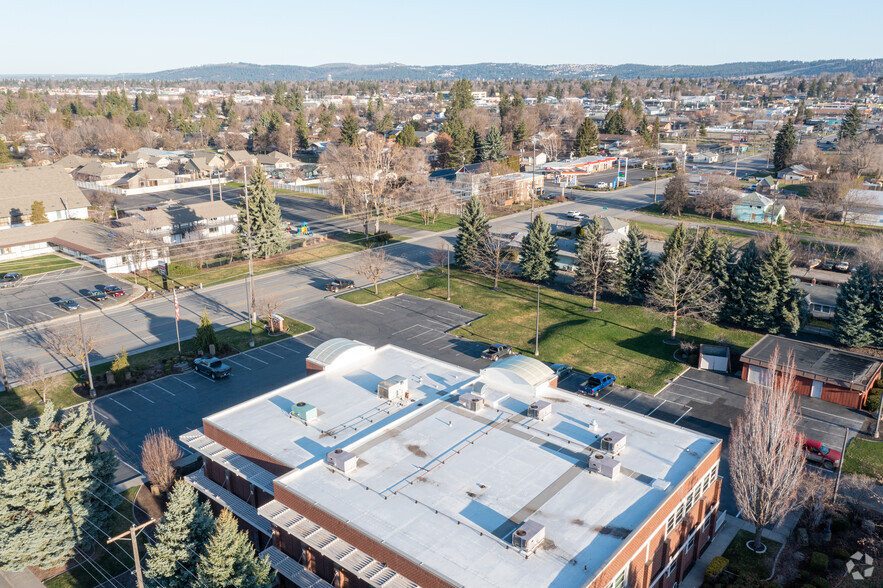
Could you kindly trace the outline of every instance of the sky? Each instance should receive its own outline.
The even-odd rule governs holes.
[[[412,65],[431,65],[491,62],[610,64],[713,64],[740,61],[807,60],[835,58],[883,58],[879,35],[883,6],[880,0],[854,0],[840,5],[849,9],[848,29],[839,25],[847,15],[830,3],[817,0],[744,0],[739,2],[651,1],[600,2],[595,0],[545,2],[514,0],[446,0],[441,2],[376,0],[265,0],[258,2],[189,0],[140,2],[92,0],[81,6],[66,1],[18,2],[1,0],[3,29],[0,39],[0,74],[97,74],[142,73],[214,63],[241,62],[264,64],[309,65],[338,62],[366,64],[397,62]]]

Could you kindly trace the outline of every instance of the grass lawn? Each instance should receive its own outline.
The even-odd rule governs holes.
[[[278,194],[282,194],[302,198],[317,200],[325,200],[329,197],[327,194],[323,194],[311,193],[281,189],[273,189]]]
[[[45,582],[46,588],[93,588],[106,581],[108,577],[115,577],[134,567],[130,541],[118,541],[110,545],[105,545],[106,536],[87,524],[87,532],[100,539],[101,546],[94,548],[89,559],[72,569]],[[112,521],[110,528],[104,530],[110,538],[128,530],[133,517],[131,500],[135,497],[139,487],[136,486],[121,493],[123,498],[116,510],[117,514]],[[140,554],[145,554],[145,537],[142,533],[138,539]]]
[[[0,275],[7,273],[20,273],[25,276],[34,275],[78,266],[79,264],[73,261],[54,254],[33,257],[0,263]]]
[[[876,479],[879,483],[883,483],[883,442],[878,442],[856,438],[851,441],[847,448],[846,455],[843,461],[842,469],[843,473],[859,474]]]
[[[781,544],[767,538],[763,538],[763,544],[768,548],[764,554],[757,554],[751,551],[746,545],[748,541],[753,540],[753,533],[743,529],[739,531],[722,555],[729,560],[727,570],[736,574],[750,584],[759,583],[769,577],[772,563],[781,548]]]
[[[36,417],[42,414],[43,406],[40,394],[33,386],[21,385],[12,389],[0,393],[0,404],[4,409],[0,415],[0,425],[4,426],[8,425],[15,419],[19,419]],[[73,374],[67,373],[49,378],[47,384],[49,388],[48,399],[52,401],[56,408],[64,408],[83,402],[83,399],[73,392],[72,387],[78,382]]]
[[[418,229],[439,232],[458,228],[459,215],[445,214],[439,215],[435,222],[429,225],[425,224],[419,212],[411,212],[395,217],[391,222],[398,225]]]
[[[601,302],[602,313],[586,312],[587,298],[543,288],[540,315],[540,359],[552,363],[567,363],[584,372],[607,371],[614,373],[621,384],[655,394],[666,382],[685,368],[672,357],[676,347],[661,344],[670,327],[667,319],[640,306]],[[508,344],[522,354],[533,356],[535,328],[536,286],[514,280],[502,280],[499,291],[490,290],[493,281],[470,273],[452,270],[452,303],[487,316],[454,331],[459,336],[488,343],[499,342]],[[379,297],[373,294],[373,288],[344,294],[341,298],[359,305],[403,293],[444,300],[446,296],[446,280],[444,271],[432,270],[422,274],[420,281],[411,276],[381,284]],[[678,333],[680,338],[698,343],[715,343],[719,337],[736,348],[736,353],[742,352],[760,338],[758,334],[732,329],[726,329],[700,321],[687,321]]]

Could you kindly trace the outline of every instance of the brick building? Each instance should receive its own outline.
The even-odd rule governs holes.
[[[333,339],[317,347],[307,360],[310,376],[204,419],[202,429],[183,434],[180,440],[204,456],[204,468],[186,478],[216,505],[234,511],[262,553],[269,556],[283,586],[490,587],[567,585],[594,588],[670,588],[680,581],[716,531],[720,483],[717,472],[722,442],[688,430],[555,388],[555,375],[545,364],[522,355],[495,363],[477,373],[390,345],[377,348],[344,339]]]
[[[742,354],[742,379],[752,383],[760,382],[765,372],[770,366],[770,359],[775,347],[779,348],[779,368],[785,368],[790,354],[794,358],[796,375],[793,388],[793,392],[853,408],[860,409],[864,403],[870,390],[880,377],[882,362],[872,357],[772,335],[766,335]]]

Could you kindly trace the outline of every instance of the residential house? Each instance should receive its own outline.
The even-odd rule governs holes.
[[[87,164],[75,172],[74,179],[78,181],[92,183],[103,186],[111,186],[119,181],[125,176],[134,173],[134,169],[127,165],[120,165],[106,164],[96,161]]]
[[[429,146],[434,145],[436,140],[438,136],[438,132],[434,131],[415,131],[415,135],[420,145],[424,145]]]
[[[172,185],[176,183],[176,174],[168,169],[146,167],[128,177],[122,179],[119,184],[128,189],[162,186]]]
[[[772,199],[757,193],[749,193],[743,195],[732,204],[731,215],[731,219],[743,222],[765,224],[777,224],[784,219],[785,211],[785,207],[778,204]]]
[[[199,157],[195,157],[187,160],[180,168],[180,172],[183,174],[188,174],[193,180],[211,177],[210,176],[216,169],[210,164],[208,159]]]
[[[256,156],[244,150],[232,150],[226,152],[224,155],[225,165],[227,169],[240,169],[244,167],[252,167],[256,166],[257,162]]]
[[[602,242],[608,249],[610,254],[615,257],[618,252],[620,243],[628,238],[629,222],[613,217],[601,217]],[[577,250],[578,239],[558,238],[558,257],[556,264],[559,269],[566,271],[574,271],[578,261]],[[591,217],[582,221],[581,228],[595,221]],[[580,228],[580,233],[585,229]]]
[[[522,202],[530,202],[531,198],[542,194],[544,189],[544,175],[540,173],[516,172],[512,173],[487,178],[487,192],[491,201],[503,207]]]
[[[48,222],[70,219],[87,219],[89,203],[69,174],[63,168],[51,166],[0,170],[0,229],[31,224],[31,214],[33,202],[42,201]]]
[[[693,155],[691,160],[695,163],[717,163],[719,160],[719,154],[711,152],[701,152]]]
[[[288,170],[295,169],[299,164],[298,160],[295,159],[278,151],[274,151],[270,153],[257,155],[257,160],[266,171],[283,170]]]
[[[783,180],[787,182],[796,183],[815,181],[818,177],[818,173],[817,172],[799,164],[784,168],[777,173],[777,179]]]
[[[799,281],[796,285],[805,292],[805,300],[810,313],[812,317],[820,319],[829,320],[833,318],[836,305],[837,296],[839,292],[839,288],[830,286]]]
[[[779,189],[779,184],[777,179],[771,176],[767,176],[757,181],[756,185],[756,189],[759,193],[768,195],[772,194]]]
[[[88,158],[72,154],[64,157],[52,164],[52,166],[63,169],[69,174],[73,174],[82,167],[93,162],[100,162],[100,160],[93,158]]]
[[[163,243],[172,244],[225,236],[235,233],[238,215],[236,209],[225,202],[219,201],[212,201],[183,206],[175,205],[148,211],[136,211],[116,221],[115,226],[147,239],[162,241]]]
[[[850,223],[871,226],[883,226],[883,191],[877,190],[851,189],[843,200],[850,203],[850,210],[841,212],[841,220]]]

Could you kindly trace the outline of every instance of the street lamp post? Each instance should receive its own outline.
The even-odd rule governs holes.
[[[446,247],[447,253],[447,301],[450,301],[451,297],[451,292],[450,277],[451,277],[450,270],[450,245]]]
[[[537,297],[536,320],[535,347],[535,356],[538,356],[539,350],[539,334],[540,312],[540,286],[538,282],[537,287]]]
[[[536,156],[536,137],[532,138],[533,148],[532,172],[531,193],[531,223],[534,219],[534,212],[535,208],[534,203],[536,192],[535,178]]]
[[[90,398],[94,398],[96,395],[96,391],[94,386],[90,363],[88,355],[88,351],[86,346],[84,329],[83,327],[82,314],[78,315],[83,356],[88,378],[89,386],[89,394]],[[5,374],[4,379],[5,381]]]
[[[249,331],[250,337],[249,344],[250,348],[255,346],[253,327],[255,300],[254,285],[252,239],[251,230],[249,200],[247,182],[248,184],[247,168],[243,167],[244,185],[244,194],[246,217],[247,240],[248,250],[248,260],[249,276],[246,282],[248,313]]]

